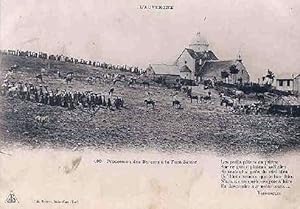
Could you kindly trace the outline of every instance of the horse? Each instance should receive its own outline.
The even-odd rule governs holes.
[[[192,89],[188,87],[186,87],[182,90],[185,90],[183,91],[187,93],[187,96],[190,96],[192,93]]]
[[[227,106],[233,107],[234,103],[234,101],[229,97],[223,96],[221,99],[221,105],[222,107],[224,103],[225,104],[227,108]]]
[[[172,103],[173,108],[174,106],[178,108],[179,108],[183,107],[181,106],[181,102],[177,100],[174,100]]]
[[[211,100],[211,96],[210,95],[208,96],[202,96],[200,97],[200,101],[205,100],[205,101],[210,100]]]
[[[118,97],[114,100],[114,107],[115,105],[116,109],[120,109],[120,107],[123,107],[124,103],[123,99]]]
[[[152,105],[153,109],[155,106],[155,101],[151,100],[146,100],[148,99],[144,100],[144,102],[148,108],[148,105]]]
[[[71,72],[67,73],[66,77],[65,78],[66,83],[68,84],[70,82],[71,83],[73,79],[73,73],[72,72],[70,73]]]
[[[196,95],[189,95],[190,100],[191,98],[191,104],[194,98],[197,102],[198,104],[199,100],[199,97]]]

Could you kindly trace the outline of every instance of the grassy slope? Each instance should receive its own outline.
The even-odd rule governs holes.
[[[153,98],[157,101],[158,106],[155,110],[145,108],[143,101],[146,96],[144,88],[137,86],[133,88],[127,87],[125,83],[118,83],[115,87],[116,94],[124,96],[126,108],[119,111],[109,111],[102,108],[92,119],[88,114],[77,109],[72,111],[59,107],[53,107],[42,105],[13,98],[0,97],[1,101],[0,118],[0,132],[2,136],[2,143],[27,145],[32,147],[66,147],[71,148],[84,146],[118,150],[123,149],[153,149],[161,151],[194,152],[205,150],[210,150],[220,153],[262,153],[266,154],[300,148],[300,118],[294,118],[253,115],[235,115],[219,105],[219,100],[213,91],[213,104],[190,104],[188,100],[184,100],[184,110],[178,110],[171,107],[171,95],[173,91],[157,86],[151,86],[149,90],[154,94]],[[51,68],[48,72],[49,76],[44,79],[50,88],[85,90],[91,90],[99,92],[107,92],[112,84],[102,82],[95,85],[88,85],[83,79],[90,75],[100,75],[108,70],[81,65],[51,61]],[[16,72],[15,79],[27,80],[36,83],[33,75],[39,72],[41,67],[47,68],[49,61],[22,57],[5,56],[1,57],[1,77],[5,74],[7,68],[15,63],[22,67]],[[63,81],[56,78],[54,74],[58,68],[63,73],[73,70],[76,74],[76,81],[71,85],[66,85]],[[49,115],[50,121],[43,128],[33,118],[38,115]],[[179,97],[186,98],[181,93]]]

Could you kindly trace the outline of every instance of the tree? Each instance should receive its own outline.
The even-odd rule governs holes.
[[[267,72],[266,76],[264,76],[265,80],[267,77],[267,80],[265,84],[266,85],[270,85],[271,86],[272,85],[274,81],[275,75],[273,72],[268,69]]]
[[[231,74],[234,81],[235,84],[236,82],[236,76],[239,72],[239,70],[236,65],[231,65],[229,69],[230,70],[230,74]]]

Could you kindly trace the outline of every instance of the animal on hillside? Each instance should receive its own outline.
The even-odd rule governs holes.
[[[136,82],[138,81],[134,82],[140,85],[144,85],[143,86],[145,89],[147,85],[148,89],[150,86],[150,82],[148,81],[144,81],[146,80],[142,81]]]
[[[264,94],[257,94],[256,92],[256,97],[260,102],[264,103],[265,102],[265,98]]]
[[[155,106],[155,101],[146,99],[145,98],[144,102],[148,108],[148,105],[152,105],[152,108],[156,107]]]
[[[198,104],[199,102],[199,97],[196,95],[190,95],[189,97],[191,101],[191,104],[193,100],[196,100]]]
[[[35,76],[36,79],[41,81],[42,83],[43,81],[43,75],[41,74],[39,74]]]
[[[143,81],[142,84],[144,87],[145,89],[146,85],[148,87],[150,87],[150,85],[149,81]]]
[[[47,116],[36,116],[35,119],[39,125],[40,124],[42,126],[43,126],[49,121],[49,117]]]
[[[208,101],[206,100],[211,100],[211,96],[201,96],[200,98],[201,102],[203,100]]]
[[[186,94],[187,92],[187,96],[190,96],[192,93],[192,89],[188,87],[184,87],[183,90]]]
[[[9,70],[15,70],[19,68],[20,67],[16,64],[15,64],[9,68],[11,69]]]
[[[211,100],[211,91],[210,93],[209,91],[207,96],[201,96],[200,98],[201,102],[203,99],[204,101]]]
[[[120,109],[120,107],[123,107],[124,103],[123,99],[118,97],[114,100],[114,107],[115,105],[116,109]]]
[[[17,94],[19,90],[20,89],[16,86],[12,86],[8,88],[7,95],[9,96],[13,96],[17,95]]]
[[[177,108],[181,108],[182,106],[181,107],[181,102],[177,100],[174,100],[172,103],[173,108],[175,106]]]
[[[96,82],[96,78],[92,76],[88,76],[90,77],[86,78],[86,81],[90,84],[92,84]]]
[[[130,78],[128,84],[128,86],[132,86],[132,85],[137,83],[136,78]]]
[[[72,72],[68,72],[65,78],[65,80],[67,84],[72,82],[73,78],[73,74],[75,73]]]
[[[240,103],[241,97],[242,99],[245,95],[245,93],[244,92],[239,90],[235,90],[234,92],[235,96],[238,100]]]
[[[234,103],[234,102],[230,97],[225,96],[221,97],[221,103],[220,103],[222,107],[224,103],[226,107],[228,106],[233,107]]]

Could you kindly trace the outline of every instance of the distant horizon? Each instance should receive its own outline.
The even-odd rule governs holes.
[[[212,0],[208,2],[203,0],[192,0],[188,2],[177,0],[166,0],[162,3],[155,0],[142,1],[138,0],[127,1],[123,0],[116,1],[94,0],[61,1],[57,0],[50,1],[24,0],[21,5],[17,0],[1,0],[1,9],[0,47],[4,49],[18,49],[34,51],[42,51],[52,54],[61,54],[93,60],[102,60],[108,63],[132,66],[143,68],[155,63],[170,64],[174,62],[184,48],[188,48],[190,42],[197,32],[203,33],[210,45],[209,49],[213,51],[220,60],[235,60],[240,53],[245,66],[250,75],[251,81],[255,81],[265,75],[268,68],[276,74],[300,72],[298,64],[300,57],[300,25],[300,2],[296,0],[270,0],[266,2],[257,0],[250,1],[242,0],[238,1],[232,0],[222,1]],[[139,5],[146,3],[150,4],[156,4],[173,5],[174,9],[165,11],[147,10],[138,9]]]

